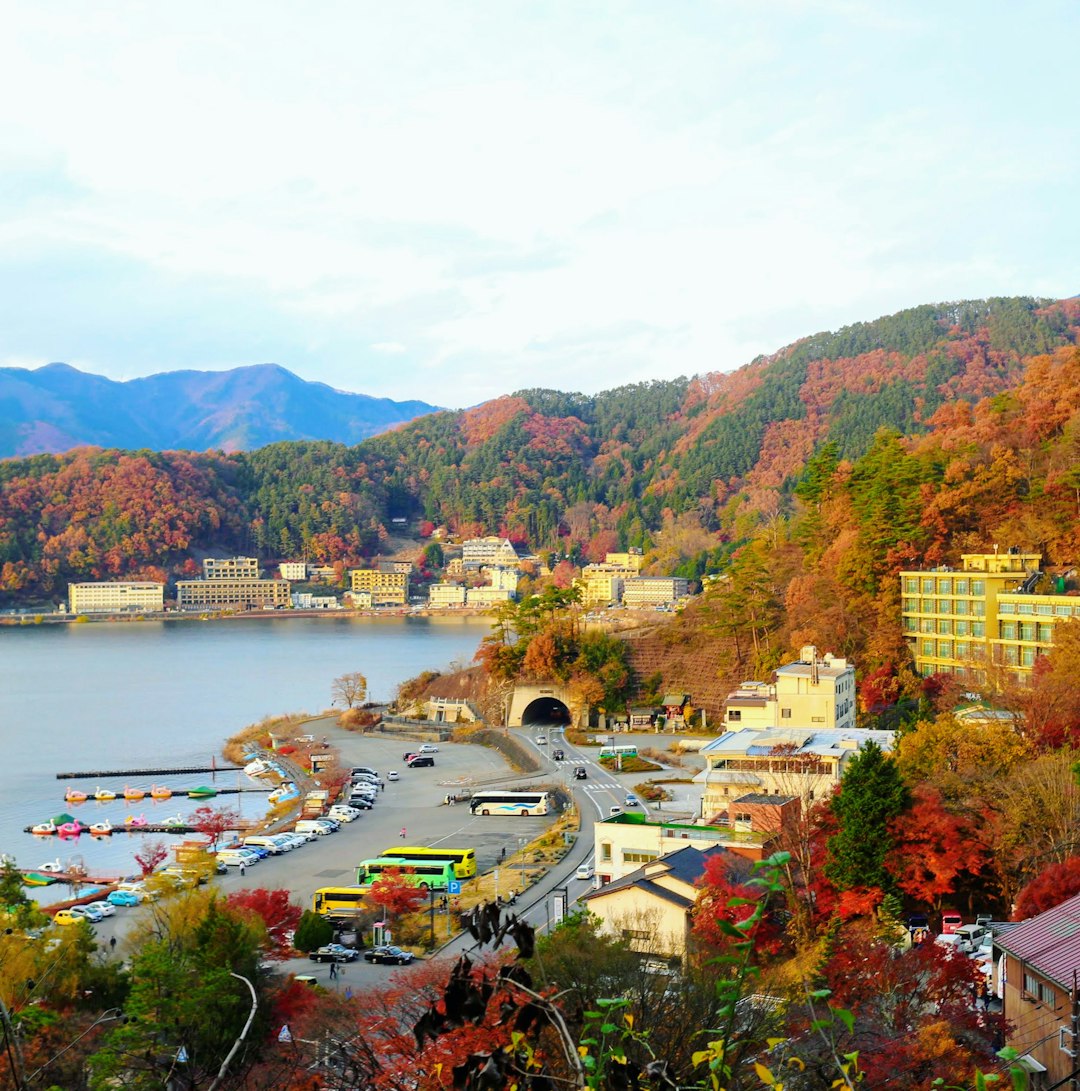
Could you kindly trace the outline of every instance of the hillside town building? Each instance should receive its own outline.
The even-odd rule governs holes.
[[[855,667],[849,660],[828,654],[820,658],[815,647],[808,645],[801,649],[800,660],[776,669],[772,683],[745,682],[729,694],[725,702],[724,728],[733,731],[748,729],[759,730],[778,727],[818,727],[823,729],[850,730],[856,726]]]
[[[295,582],[304,582],[307,578],[307,564],[303,561],[282,561],[279,566],[279,574],[281,578]]]
[[[128,581],[122,582],[78,583],[68,584],[69,609],[72,614],[161,612],[164,608],[164,584],[147,581],[139,582]]]
[[[645,577],[638,577],[624,581],[622,600],[628,608],[646,608],[673,604],[688,595],[688,582],[685,578],[671,576]]]
[[[1029,676],[1039,655],[1045,654],[1053,647],[1055,628],[1066,621],[1080,618],[1080,598],[1064,594],[1064,578],[1051,579],[1040,572],[1041,554],[1009,551],[1002,553],[962,555],[962,568],[901,571],[902,627],[919,674],[949,673],[976,684],[985,682],[988,665],[1003,667],[1020,680]],[[1035,587],[1050,582],[1056,593],[1035,593]]]
[[[216,577],[212,579],[177,581],[176,590],[177,607],[182,610],[197,609],[220,609],[235,610],[281,608],[290,607],[290,584],[284,580],[270,580]]]
[[[203,560],[203,576],[204,580],[219,579],[258,579],[260,572],[260,567],[257,558],[247,557],[219,558],[207,558]]]
[[[519,559],[515,548],[508,539],[494,536],[480,538],[468,539],[462,542],[462,560],[465,570],[476,570],[489,566],[517,566]]]
[[[395,571],[381,571],[377,569],[356,569],[350,571],[351,588],[353,592],[368,592],[371,597],[371,605],[375,607],[386,606],[403,606],[408,602],[409,584],[409,572]]]
[[[448,608],[465,606],[466,590],[463,585],[452,583],[431,584],[428,593],[428,603],[431,608]]]

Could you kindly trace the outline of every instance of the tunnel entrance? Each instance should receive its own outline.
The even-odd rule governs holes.
[[[569,710],[563,702],[551,697],[544,697],[533,700],[523,711],[521,721],[522,725],[527,725],[539,723],[557,723],[568,724],[572,721]]]

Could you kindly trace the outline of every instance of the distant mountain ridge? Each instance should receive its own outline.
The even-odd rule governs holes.
[[[216,373],[190,370],[160,373],[123,382],[84,372],[60,362],[36,369],[0,368],[0,458],[60,452],[84,445],[130,449],[175,450],[251,450],[277,441],[328,440],[349,445],[438,409],[423,401],[399,401],[340,391],[322,383],[306,381],[276,364],[252,365]]]

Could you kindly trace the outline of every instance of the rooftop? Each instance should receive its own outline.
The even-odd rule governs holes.
[[[1005,934],[995,939],[995,945],[1015,956],[1038,972],[1066,989],[1072,989],[1074,971],[1080,970],[1080,894],[1051,909],[1017,925]]]
[[[858,729],[768,728],[760,730],[748,729],[726,733],[702,747],[700,753],[724,755],[768,755],[778,748],[790,748],[791,753],[802,755],[834,756],[860,749],[870,742],[876,742],[883,751],[892,751],[895,732],[878,730]]]

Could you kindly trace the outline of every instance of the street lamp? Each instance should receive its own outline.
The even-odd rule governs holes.
[[[525,889],[526,867],[526,861],[524,855],[524,849],[528,839],[522,836],[518,837],[520,862],[519,864],[521,875],[520,874],[521,891],[523,894]]]

